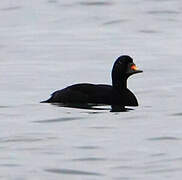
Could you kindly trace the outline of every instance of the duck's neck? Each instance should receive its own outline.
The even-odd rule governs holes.
[[[112,79],[112,85],[114,89],[119,91],[127,89],[127,78],[121,78],[119,79]]]

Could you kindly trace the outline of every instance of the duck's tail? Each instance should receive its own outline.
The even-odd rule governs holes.
[[[49,100],[42,101],[39,103],[50,103],[51,102],[51,98],[47,99]]]

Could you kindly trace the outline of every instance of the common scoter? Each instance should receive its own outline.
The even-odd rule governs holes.
[[[139,70],[133,62],[133,60],[130,56],[126,55],[125,55],[118,57],[113,66],[112,71],[112,85],[98,84],[81,83],[72,85],[60,90],[54,92],[48,100],[44,101],[41,102],[44,103],[59,103],[71,105],[72,104],[92,104],[97,105],[101,104],[110,105],[114,111],[117,110],[121,110],[125,109],[125,106],[138,106],[138,104],[137,100],[135,96],[127,87],[127,81],[128,77],[134,74],[144,72],[141,70]]]

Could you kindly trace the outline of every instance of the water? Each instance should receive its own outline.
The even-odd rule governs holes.
[[[1,90],[0,97],[1,101],[0,106],[0,179],[5,180],[29,180],[76,179],[95,180],[99,179],[132,180],[152,180],[181,179],[182,169],[182,143],[181,118],[182,114],[181,105],[182,78],[181,45],[181,23],[182,4],[178,1],[159,0],[107,1],[84,1],[80,0],[72,1],[50,0],[14,1],[9,0],[0,2],[0,82]],[[144,73],[135,75],[129,79],[128,86],[137,96],[140,106],[129,112],[111,113],[108,105],[102,110],[95,109],[91,110],[60,107],[48,104],[40,104],[39,102],[48,98],[50,93],[56,90],[72,84],[81,82],[102,83],[111,84],[110,73],[113,62],[120,54],[128,54],[134,58],[135,62]]]

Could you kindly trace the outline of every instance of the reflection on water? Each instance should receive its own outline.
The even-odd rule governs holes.
[[[76,108],[80,109],[95,110],[107,110],[110,108],[105,108],[97,106],[96,104],[89,104],[85,103],[87,104],[83,103],[85,104],[79,103],[81,104],[77,103],[65,103],[67,104],[59,103],[50,103],[53,105],[60,107]]]
[[[127,112],[131,110],[135,110],[134,109],[130,108],[127,108],[115,105],[112,105],[111,108],[103,107],[103,105],[92,104],[90,103],[91,104],[85,103],[65,103],[67,104],[59,103],[50,103],[53,105],[60,107],[76,108],[79,109],[94,110],[99,110],[96,113],[99,113],[99,111],[106,110],[110,110],[110,112]],[[89,112],[91,113],[95,113],[96,112],[91,111],[93,112]]]

